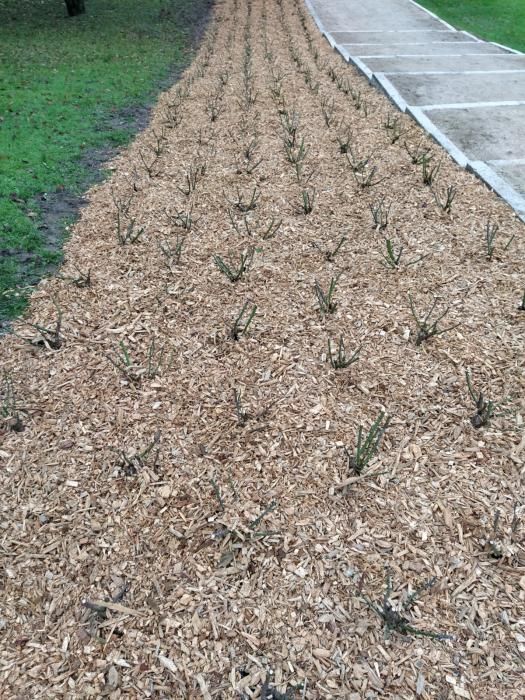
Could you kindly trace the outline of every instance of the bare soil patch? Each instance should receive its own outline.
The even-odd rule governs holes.
[[[179,83],[161,97],[146,131],[111,163],[112,177],[92,188],[67,246],[62,278],[42,281],[32,298],[29,316],[0,342],[3,369],[0,493],[4,587],[0,611],[3,692],[9,697],[320,698],[523,698],[525,559],[523,536],[523,458],[524,229],[511,210],[472,176],[458,168],[428,137],[332,52],[317,33],[300,0],[222,0],[198,56]],[[378,430],[366,449],[365,436],[375,423]]]

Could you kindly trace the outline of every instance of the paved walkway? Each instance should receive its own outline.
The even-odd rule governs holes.
[[[354,64],[372,81],[380,85],[401,110],[409,113],[446,148],[457,162],[473,171],[512,205],[525,222],[525,55],[493,43],[482,41],[467,32],[458,31],[410,0],[305,0],[319,27],[329,41],[346,59]]]

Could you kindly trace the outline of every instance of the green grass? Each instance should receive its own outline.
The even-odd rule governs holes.
[[[86,0],[86,15],[68,19],[63,0],[0,0],[0,322],[23,312],[26,294],[9,292],[35,281],[60,261],[60,242],[47,240],[38,209],[38,199],[42,194],[65,190],[80,193],[90,181],[90,173],[81,160],[90,150],[127,143],[132,135],[131,125],[117,117],[125,107],[150,103],[170,74],[188,60],[192,25],[201,20],[209,0]]]
[[[420,4],[435,13],[458,29],[463,29],[471,32],[481,38],[497,42],[518,50],[525,53],[525,0],[417,0]]]

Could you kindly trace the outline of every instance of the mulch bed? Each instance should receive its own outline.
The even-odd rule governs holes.
[[[197,58],[178,84],[160,98],[149,128],[112,163],[113,176],[87,193],[89,201],[69,240],[61,276],[41,282],[14,334],[2,339],[1,541],[3,588],[0,606],[2,695],[11,698],[448,698],[525,698],[525,555],[523,539],[524,395],[523,226],[512,211],[470,174],[458,168],[409,118],[403,116],[327,47],[299,0],[222,0]],[[391,420],[376,453],[360,472],[351,464],[360,425],[366,433],[383,411]],[[421,318],[436,300],[434,317],[449,309],[438,328],[450,330],[419,343],[410,301]],[[469,370],[474,391],[495,402],[495,412],[482,427],[465,379]],[[348,356],[360,348],[359,359],[345,369],[331,367],[328,342],[334,351],[342,335]],[[235,283],[219,270],[217,255],[233,270],[244,253],[252,265]],[[428,150],[429,168],[441,164],[432,188],[422,182],[422,166],[411,161]],[[322,314],[314,285],[324,293],[335,279],[334,310]],[[257,311],[247,331],[234,324],[244,305]],[[401,255],[397,268],[385,263],[387,238]],[[447,186],[457,193],[449,213],[440,208]],[[487,255],[486,232],[498,226],[492,258]],[[389,220],[373,223],[380,203]]]

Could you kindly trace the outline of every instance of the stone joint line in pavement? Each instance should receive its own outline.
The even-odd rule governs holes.
[[[465,31],[459,31],[412,0],[367,0],[366,4],[352,0],[304,0],[320,30],[334,49],[388,95],[400,110],[408,113],[463,167],[474,173],[513,207],[521,219],[525,222],[525,54],[492,42],[485,42]]]

